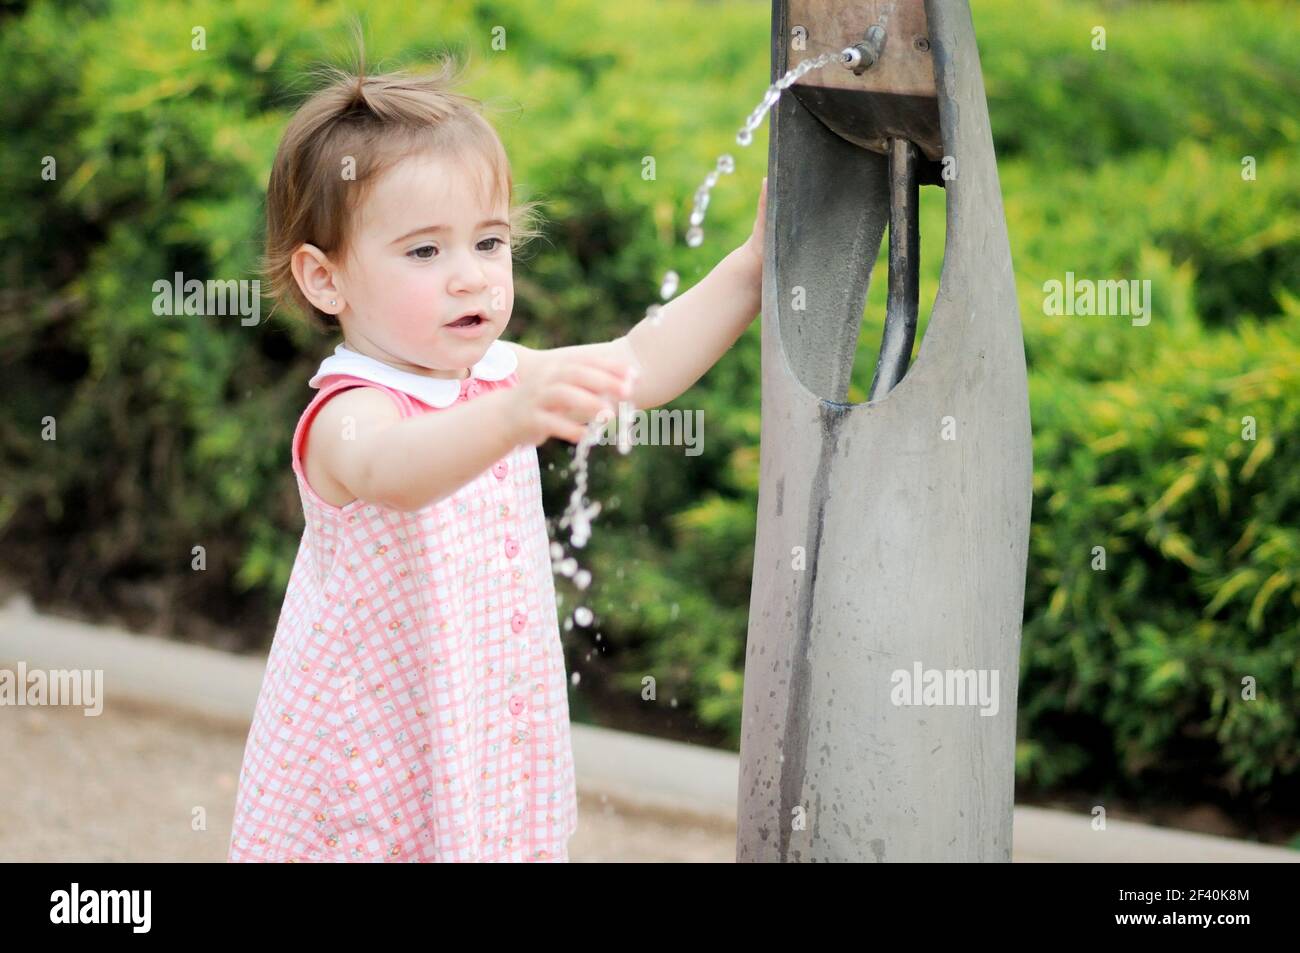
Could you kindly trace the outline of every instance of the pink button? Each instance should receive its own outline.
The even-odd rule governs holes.
[[[499,479],[504,479],[508,472],[508,463],[503,460],[493,465],[492,470],[493,474]]]
[[[513,695],[509,700],[509,710],[513,716],[519,716],[523,711],[525,707],[525,699],[519,695]]]
[[[519,548],[518,542],[512,538],[507,538],[505,542],[505,552],[508,558],[513,558],[518,554]]]
[[[511,619],[511,627],[513,632],[518,633],[524,629],[527,623],[527,616],[522,612],[515,612]]]

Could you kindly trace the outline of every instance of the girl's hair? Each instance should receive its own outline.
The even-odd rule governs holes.
[[[454,91],[463,68],[445,56],[439,69],[425,75],[398,71],[367,77],[363,60],[355,73],[330,67],[324,69],[326,84],[300,106],[286,128],[275,157],[268,184],[266,246],[262,270],[277,304],[287,298],[295,303],[321,331],[338,329],[338,318],[316,309],[304,296],[292,274],[291,256],[302,243],[311,243],[338,261],[347,255],[353,217],[370,186],[402,158],[421,153],[449,158],[467,169],[478,169],[479,198],[504,199],[509,208],[511,252],[538,235],[536,201],[514,205],[512,175],[507,154],[495,130],[481,114],[479,101]]]

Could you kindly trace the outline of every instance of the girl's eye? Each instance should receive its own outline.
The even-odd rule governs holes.
[[[423,252],[433,252],[438,250],[437,246],[433,246],[433,244],[421,244],[420,248],[412,248],[412,250],[407,252],[407,256],[422,261],[429,261],[433,259],[432,253],[427,255]],[[495,244],[489,248],[484,248],[484,251],[496,251],[506,243],[495,236],[487,239],[479,243],[481,247],[488,242],[495,242]]]

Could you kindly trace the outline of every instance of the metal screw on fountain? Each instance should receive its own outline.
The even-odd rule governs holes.
[[[860,75],[868,69],[875,65],[883,51],[886,35],[884,28],[877,24],[868,29],[863,41],[842,51],[841,62],[856,75]]]

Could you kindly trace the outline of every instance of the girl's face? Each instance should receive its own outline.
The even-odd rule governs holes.
[[[454,163],[434,157],[414,156],[399,161],[374,183],[357,213],[349,256],[337,264],[336,281],[345,306],[339,316],[348,346],[414,372],[436,377],[460,378],[482,357],[508,324],[513,306],[512,260],[507,209],[503,203],[486,209],[477,202],[477,182]],[[479,324],[466,328],[449,326],[468,311],[482,315]]]

